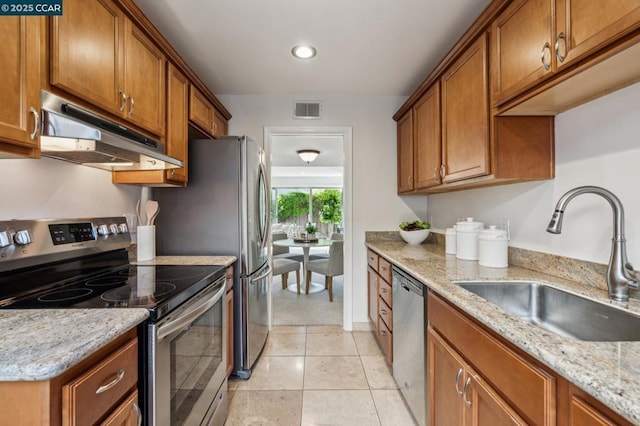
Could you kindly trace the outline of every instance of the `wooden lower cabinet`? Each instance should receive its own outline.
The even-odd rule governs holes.
[[[392,317],[393,313],[391,274],[391,263],[381,257],[376,253],[371,250],[367,250],[368,276],[368,309],[369,318],[373,326],[376,338],[385,356],[387,363],[391,366],[393,359],[393,330]]]
[[[428,389],[429,401],[429,424],[433,426],[442,425],[472,425],[476,426],[517,425],[523,426],[527,424],[492,387],[465,362],[460,355],[439,336],[433,329],[428,328],[428,345],[429,357],[428,361],[429,377]]]
[[[0,425],[70,425],[83,426],[93,424],[118,425],[136,425],[141,417],[137,394],[138,376],[138,343],[136,330],[132,329],[57,377],[42,381],[0,382]]]
[[[447,374],[447,378],[441,379],[445,384],[448,379],[456,387],[455,391],[464,393],[464,388],[468,380],[467,392],[472,384],[482,401],[474,409],[484,412],[510,419],[506,424],[521,424],[555,425],[557,396],[556,377],[541,366],[507,346],[439,297],[435,292],[430,292],[428,300],[428,316],[431,330],[436,331],[447,343],[463,365],[464,382],[455,380],[457,372]],[[431,359],[440,352],[435,349],[428,354],[430,368],[435,360]],[[437,381],[431,394],[438,394]],[[428,338],[434,340],[431,331]],[[437,415],[437,403],[435,409],[433,415]],[[453,425],[468,423],[449,423]],[[485,383],[492,383],[490,387]]]

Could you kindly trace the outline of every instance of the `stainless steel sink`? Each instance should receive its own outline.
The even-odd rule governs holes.
[[[481,297],[520,318],[557,334],[585,341],[640,341],[640,317],[626,311],[594,301],[535,282],[510,281],[498,282],[476,281],[458,281],[457,285]]]

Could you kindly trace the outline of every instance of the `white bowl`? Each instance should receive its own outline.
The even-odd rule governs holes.
[[[400,234],[404,241],[411,245],[419,245],[428,237],[430,233],[430,229],[424,229],[420,230],[409,231],[399,230]]]

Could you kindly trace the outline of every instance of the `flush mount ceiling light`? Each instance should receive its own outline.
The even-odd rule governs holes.
[[[317,52],[313,46],[307,45],[298,45],[293,48],[291,52],[293,56],[299,59],[310,59],[316,56]]]
[[[320,151],[308,149],[304,149],[306,150],[301,150],[297,151],[298,156],[305,162],[309,164],[315,160],[318,156],[320,153]]]

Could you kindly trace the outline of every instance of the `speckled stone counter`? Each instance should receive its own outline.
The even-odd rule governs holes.
[[[155,259],[148,261],[138,262],[131,260],[131,264],[148,265],[217,265],[228,266],[232,264],[237,260],[235,256],[156,256]]]
[[[57,376],[140,323],[148,317],[148,311],[144,309],[135,309],[70,309],[4,310],[0,311],[0,328],[2,335],[0,342],[0,381],[24,381],[47,380]]]
[[[635,424],[640,424],[640,363],[638,356],[640,352],[640,342],[584,342],[560,336],[512,316],[496,306],[454,284],[454,280],[534,280],[609,304],[606,291],[593,286],[582,285],[575,282],[519,267],[496,269],[479,266],[477,262],[459,260],[453,255],[444,255],[441,244],[425,244],[410,246],[401,241],[379,239],[374,241],[367,239],[367,246],[389,261],[410,273],[440,295],[561,375]],[[624,307],[640,314],[640,301],[634,299]]]

